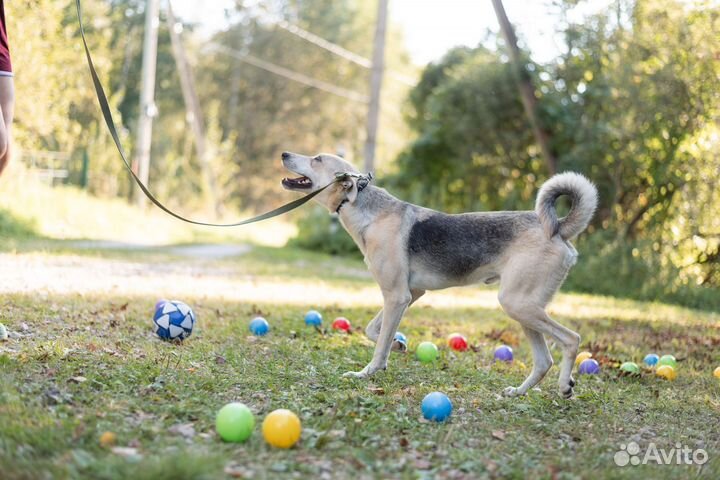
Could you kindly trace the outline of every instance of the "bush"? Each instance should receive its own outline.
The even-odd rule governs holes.
[[[289,241],[288,245],[302,248],[318,252],[322,252],[334,255],[346,255],[358,257],[362,257],[361,253],[351,237],[344,229],[336,215],[330,215],[319,206],[311,209],[298,223],[298,235]]]
[[[33,221],[15,216],[14,214],[4,209],[0,209],[0,239],[7,238],[24,238],[37,236],[36,227]]]
[[[623,242],[617,239],[613,231],[605,231],[584,237],[575,244],[580,254],[579,262],[572,269],[564,286],[565,290],[658,302],[676,304],[688,307],[709,310],[720,310],[720,288],[695,286],[680,282],[679,272],[668,262],[663,263],[660,254],[653,251],[650,241]]]

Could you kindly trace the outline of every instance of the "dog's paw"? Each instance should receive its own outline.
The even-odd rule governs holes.
[[[563,398],[568,399],[572,398],[574,394],[574,391],[572,386],[575,382],[572,382],[566,386],[562,386],[559,388],[559,392]]]
[[[346,372],[341,376],[344,378],[365,379],[369,377],[368,373],[364,370],[357,372]]]
[[[379,366],[381,367],[376,366],[371,363],[362,370],[358,372],[347,372],[343,374],[343,378],[349,378],[364,379],[368,378],[377,372],[377,371],[386,369],[386,366]]]
[[[407,346],[405,342],[401,342],[394,339],[391,349],[393,351],[401,353],[405,353],[407,350]]]
[[[522,392],[519,388],[513,387],[508,387],[503,390],[503,395],[507,397],[514,397],[521,396],[525,394],[525,392]]]

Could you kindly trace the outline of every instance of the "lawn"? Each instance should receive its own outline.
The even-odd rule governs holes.
[[[15,243],[12,251],[0,254],[0,319],[15,337],[0,344],[0,477],[4,479],[67,478],[133,479],[232,478],[717,478],[720,474],[720,383],[711,373],[720,363],[720,317],[717,313],[585,295],[561,294],[550,308],[554,316],[583,335],[583,346],[603,363],[601,376],[579,376],[575,399],[563,400],[556,391],[557,365],[538,389],[519,399],[500,396],[503,387],[519,384],[532,366],[529,348],[518,326],[501,312],[490,289],[460,289],[429,294],[410,310],[401,326],[413,350],[420,341],[433,340],[441,346],[441,360],[429,365],[420,364],[411,353],[393,353],[389,369],[367,382],[341,378],[343,371],[361,369],[371,358],[372,348],[361,329],[379,308],[381,298],[361,262],[294,250],[256,246],[240,255],[214,259],[174,254],[163,248],[106,250],[46,240]],[[200,321],[194,334],[181,346],[154,339],[150,319],[154,303],[161,297],[177,297],[192,305]],[[707,451],[709,460],[702,466],[673,465],[615,466],[614,453],[633,440],[644,450],[652,443],[667,451],[678,444]],[[229,401],[242,401],[254,411],[258,426],[245,444],[224,444],[214,431],[214,414]],[[304,426],[301,441],[291,450],[277,450],[264,443],[259,426],[267,412],[284,407],[298,413]],[[673,353],[679,360],[679,378],[674,382],[661,381],[646,370],[640,377],[620,377],[616,362],[641,359],[648,352]],[[424,395],[436,389],[450,395],[455,408],[450,421],[438,425],[421,420],[420,403]],[[322,311],[326,321],[343,314],[358,329],[350,335],[316,331],[305,326],[301,317],[310,307]],[[445,347],[445,337],[456,330],[468,335],[473,350],[456,354]],[[512,344],[517,355],[514,364],[494,364],[492,349],[503,341]],[[260,338],[249,336],[248,321],[259,313],[271,323],[270,335]],[[100,442],[104,432],[115,434],[114,442]]]

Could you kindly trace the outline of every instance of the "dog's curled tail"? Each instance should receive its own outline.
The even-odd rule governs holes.
[[[557,234],[566,240],[574,237],[586,229],[596,209],[598,201],[598,195],[596,187],[583,175],[572,172],[563,172],[552,177],[542,185],[537,197],[535,210],[543,227],[549,238]],[[563,195],[568,195],[571,200],[571,207],[568,216],[558,219],[555,204],[558,198]]]

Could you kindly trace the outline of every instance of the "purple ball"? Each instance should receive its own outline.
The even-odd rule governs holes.
[[[513,362],[513,351],[511,347],[505,345],[501,345],[495,350],[494,355],[495,360],[507,362]]]
[[[580,363],[578,370],[578,374],[600,374],[600,368],[599,364],[596,360],[592,359],[587,359]]]

